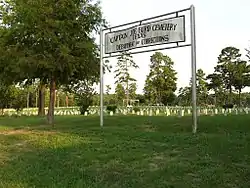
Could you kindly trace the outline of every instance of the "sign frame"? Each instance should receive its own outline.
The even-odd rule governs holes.
[[[160,21],[154,19],[159,19],[166,16],[175,15],[175,17],[173,18],[180,17],[178,13],[189,11],[190,13],[190,32],[191,40],[189,44],[179,44],[183,42],[174,42],[172,43],[176,43],[176,46],[161,47],[154,49],[149,49],[138,51],[134,51],[127,53],[131,55],[136,54],[157,51],[176,48],[182,47],[186,47],[190,46],[191,48],[191,58],[192,92],[192,132],[195,133],[197,132],[197,92],[196,79],[197,81],[196,74],[196,38],[195,15],[195,9],[194,5],[192,5],[188,8],[184,9],[157,16],[145,19],[124,24],[116,26],[103,29],[102,27],[100,30],[100,126],[103,127],[104,122],[103,118],[104,114],[103,97],[104,90],[103,69],[104,69],[103,60],[107,58],[121,56],[120,52],[124,52],[123,51],[111,53],[108,53],[109,55],[104,56],[104,52],[105,42],[103,42],[104,37],[103,36],[104,31],[110,30],[108,31],[112,32],[112,29],[114,29],[131,25],[138,24],[142,25],[142,22],[146,22],[147,25],[147,21],[154,20],[156,21],[154,22]],[[139,48],[146,48],[154,46],[164,45],[163,43],[155,45],[138,47]],[[186,41],[186,30],[184,29],[184,35],[185,43]],[[185,28],[185,16],[184,18],[184,28]],[[166,20],[169,18],[164,18],[166,19],[162,19],[162,20]],[[138,49],[136,48],[132,49],[129,50],[131,50]],[[148,22],[148,23],[152,23],[153,21],[152,22]],[[172,44],[170,43],[165,43],[168,44]],[[128,29],[130,28],[125,28]],[[125,29],[120,29],[123,30]],[[126,51],[128,50],[123,50]]]
[[[107,35],[113,33],[118,33],[123,31],[130,30],[134,28],[150,24],[153,24],[159,22],[165,21],[172,20],[176,18],[182,18],[183,20],[183,40],[180,40],[172,42],[164,42],[156,44],[151,44],[143,46],[135,47],[129,49],[125,51],[137,49],[142,48],[147,48],[149,47],[162,45],[169,44],[184,42],[186,41],[186,36],[185,19],[186,19],[185,15],[181,15],[181,16],[176,15],[175,17],[171,17],[162,19],[149,22],[142,23],[141,21],[138,25],[136,25],[132,26],[125,29],[122,29],[108,32],[103,35],[105,36],[104,38],[106,42]],[[116,50],[116,52],[114,52],[106,53],[106,48],[105,49],[104,54],[111,54],[123,52],[124,50]],[[106,46],[105,42],[104,44],[105,48]]]

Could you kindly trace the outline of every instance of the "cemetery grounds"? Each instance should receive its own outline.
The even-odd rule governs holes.
[[[53,187],[64,188],[68,187],[81,188],[99,188],[176,187],[200,187],[204,188],[219,187],[250,187],[250,115],[243,110],[235,111],[228,114],[220,110],[215,111],[203,110],[198,119],[198,131],[196,135],[192,134],[192,120],[187,109],[174,111],[170,110],[169,113],[177,113],[167,117],[168,112],[156,114],[154,110],[147,115],[141,112],[127,115],[121,114],[105,115],[103,128],[99,127],[99,116],[92,114],[83,117],[76,113],[62,113],[56,116],[54,128],[46,125],[44,118],[33,116],[29,113],[22,115],[17,114],[0,117],[0,188],[26,188]]]

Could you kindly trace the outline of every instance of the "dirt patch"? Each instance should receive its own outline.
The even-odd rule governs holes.
[[[21,129],[19,130],[10,130],[0,131],[0,134],[3,135],[13,135],[24,134],[28,134],[31,132],[29,130]]]
[[[3,166],[9,159],[9,158],[8,154],[1,152],[0,159],[0,166]]]
[[[145,125],[141,125],[137,126],[137,128],[146,132],[156,132],[157,131],[156,127],[152,125],[148,125],[144,124]]]
[[[57,131],[37,131],[26,129],[19,129],[15,130],[8,130],[0,131],[0,135],[23,135],[32,134],[47,135],[52,135],[57,133]]]
[[[152,171],[156,171],[161,169],[165,167],[167,165],[165,164],[171,163],[176,160],[177,160],[176,156],[172,156],[168,153],[156,153],[158,154],[154,154],[151,158],[150,156],[149,161],[148,166],[149,164],[149,170]]]
[[[21,154],[24,152],[32,151],[33,150],[29,147],[29,143],[27,141],[23,140],[14,140],[10,143],[8,143],[4,145],[4,146],[0,152],[0,166],[4,165],[7,162],[16,158]],[[6,136],[8,136],[7,134]]]
[[[163,154],[156,154],[152,156],[149,161],[151,161],[147,164],[149,165],[149,170],[151,171],[155,171],[160,170],[163,165],[164,167],[164,165],[166,161],[166,159]]]

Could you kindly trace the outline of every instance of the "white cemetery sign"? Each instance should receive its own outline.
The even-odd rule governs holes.
[[[129,50],[142,47],[146,47],[155,45],[172,43],[179,42],[185,42],[185,22],[184,24],[185,17],[183,16],[167,19],[153,22],[144,24],[137,26],[131,27],[127,29],[111,32],[105,34],[105,53],[107,54],[126,51]]]
[[[191,46],[192,74],[192,100],[193,128],[193,133],[196,133],[197,125],[197,116],[196,93],[196,46],[195,23],[195,9],[193,5],[191,5],[190,8],[185,9],[150,18],[116,26],[108,28],[101,29],[100,34],[100,126],[103,127],[103,117],[104,113],[103,96],[104,91],[103,74],[103,59],[112,57],[116,57],[122,55],[118,52],[128,52],[128,54],[136,54],[146,52],[156,51],[174,48]],[[191,39],[189,44],[184,44],[186,41],[185,20],[185,16],[179,14],[186,11],[190,11],[190,39]],[[162,45],[164,44],[173,44],[174,46],[163,47],[161,48],[139,50],[135,51],[130,51],[139,48],[147,48],[151,46]]]

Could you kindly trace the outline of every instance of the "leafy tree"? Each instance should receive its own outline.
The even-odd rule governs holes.
[[[122,104],[122,102],[124,99],[126,95],[125,90],[122,84],[118,83],[116,86],[115,91],[117,102],[118,104]]]
[[[157,100],[156,98],[157,94],[156,89],[153,84],[153,82],[154,81],[150,80],[150,75],[147,75],[144,87],[143,91],[144,90],[145,101],[146,100],[148,104],[154,104],[158,102],[156,102]]]
[[[15,97],[14,94],[13,89],[14,89],[12,85],[6,85],[1,82],[0,83],[0,105],[1,113],[3,116],[3,112],[4,108],[10,107],[11,101],[13,101]]]
[[[179,105],[184,106],[190,106],[192,101],[191,100],[191,87],[189,86],[185,86],[187,87],[181,87],[178,92],[178,95],[177,100]]]
[[[225,88],[229,90],[229,97],[230,95],[229,101],[232,102],[232,95],[233,87],[235,79],[234,77],[236,70],[237,72],[236,65],[235,67],[237,60],[238,62],[241,55],[239,52],[239,49],[238,49],[234,47],[227,47],[223,49],[222,49],[221,53],[218,58],[218,63],[216,67],[215,68],[215,73],[219,74],[221,77],[223,81],[223,86],[224,84]]]
[[[110,85],[106,85],[106,94],[109,95],[111,88],[111,86]]]
[[[160,52],[156,52],[155,54],[151,56],[151,59],[150,72],[146,79],[144,90],[145,96],[146,94],[147,100],[148,98],[152,104],[152,102],[157,103],[163,103],[164,105],[171,104],[174,100],[174,92],[176,91],[177,87],[177,76],[176,78],[177,73],[176,72],[173,68],[174,63],[171,58],[166,55],[164,55]]]
[[[27,103],[27,93],[24,89],[15,87],[13,89],[13,95],[15,96],[13,100],[12,99],[11,104],[12,108],[16,109],[16,111],[20,111],[24,108],[26,107]]]
[[[125,52],[123,52],[118,58],[117,64],[116,66],[116,70],[114,71],[115,75],[115,80],[116,78],[115,84],[121,84],[125,90],[127,105],[128,107],[130,92],[130,88],[129,90],[130,85],[136,81],[136,79],[132,78],[129,72],[130,72],[131,69],[138,69],[139,67],[133,60],[131,55],[130,55]],[[120,85],[119,86],[120,88]]]
[[[136,83],[130,83],[129,88],[129,98],[131,99],[135,99],[136,97],[136,92],[137,88]]]
[[[246,63],[248,62],[240,60],[235,63],[235,66],[234,79],[233,85],[234,87],[238,92],[238,101],[240,107],[241,105],[241,95],[242,89],[247,86],[250,86],[250,66]]]
[[[198,101],[199,105],[206,104],[207,104],[208,92],[207,84],[206,79],[206,75],[202,69],[198,69],[197,72],[197,87]]]
[[[93,104],[93,98],[96,93],[95,92],[93,86],[94,83],[91,81],[80,81],[76,84],[75,82],[74,85],[70,85],[64,90],[68,90],[67,91],[74,94],[76,103],[80,108],[81,115],[82,114],[84,114],[87,110],[89,106]]]
[[[223,90],[223,81],[221,76],[219,75],[221,74],[212,73],[214,74],[209,74],[206,78],[208,82],[207,85],[207,87],[210,92],[211,89],[214,93],[214,103],[216,106],[219,101],[218,100],[222,93],[224,93]]]
[[[142,105],[146,104],[146,102],[145,95],[141,94],[137,94],[136,97],[137,100],[139,100],[139,104]]]
[[[94,41],[94,39],[91,35],[93,31],[99,30],[99,26],[104,23],[100,9],[99,2],[95,3],[91,1],[79,0],[63,0],[55,2],[50,0],[39,0],[35,1],[17,0],[9,0],[9,7],[12,7],[11,11],[2,11],[3,19],[3,24],[8,26],[3,33],[4,43],[2,43],[5,51],[10,51],[5,56],[11,64],[7,66],[9,71],[11,67],[19,67],[9,72],[13,74],[22,72],[25,74],[21,77],[34,78],[40,78],[49,84],[50,92],[50,99],[48,115],[48,122],[53,125],[54,117],[54,106],[56,85],[61,84],[66,84],[82,80],[86,80],[99,76],[99,69],[98,48]]]

